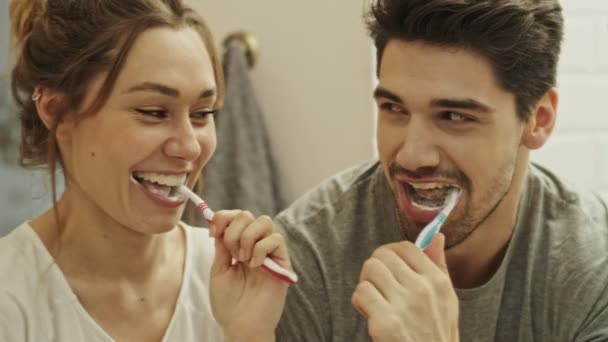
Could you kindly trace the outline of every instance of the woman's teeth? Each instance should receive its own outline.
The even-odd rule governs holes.
[[[184,184],[186,180],[186,174],[178,175],[171,175],[161,174],[149,172],[134,172],[133,175],[136,180],[142,180],[168,186],[180,186]]]
[[[177,188],[185,183],[186,179],[186,174],[180,175],[168,175],[149,172],[133,172],[132,178],[151,192],[161,196],[173,199],[177,199],[179,196],[177,190]]]

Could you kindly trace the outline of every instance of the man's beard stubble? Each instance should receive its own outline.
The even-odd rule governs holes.
[[[414,178],[433,177],[440,177],[453,180],[467,193],[467,202],[460,217],[449,217],[440,231],[446,236],[445,248],[449,249],[463,242],[484,222],[493,214],[503,201],[511,188],[519,155],[519,146],[513,158],[505,162],[491,182],[492,184],[478,201],[479,206],[475,207],[474,200],[475,190],[469,178],[463,172],[427,168],[411,171],[404,169],[393,162],[389,167],[389,172],[393,186],[402,186],[394,181],[394,175],[401,174]],[[397,219],[405,238],[410,241],[414,241],[426,224],[422,224],[409,220],[399,208],[399,195],[397,189],[392,189],[396,204],[395,211]]]

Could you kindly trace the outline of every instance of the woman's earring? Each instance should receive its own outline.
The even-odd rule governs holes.
[[[31,98],[33,99],[31,100],[35,102],[39,100],[41,96],[40,91],[38,87],[37,86],[34,90]]]

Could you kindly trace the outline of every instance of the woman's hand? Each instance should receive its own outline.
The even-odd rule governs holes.
[[[278,279],[261,266],[265,258],[269,257],[285,268],[291,270],[286,244],[282,236],[274,230],[274,225],[270,217],[266,216],[255,217],[248,211],[233,210],[216,212],[211,227],[211,234],[216,237],[215,247],[216,251],[214,262],[211,271],[210,295],[213,314],[223,329],[227,341],[274,341],[275,330],[283,310],[288,288],[288,284]]]

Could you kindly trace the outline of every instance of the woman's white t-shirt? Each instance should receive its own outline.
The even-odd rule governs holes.
[[[73,341],[108,342],[113,340],[93,319],[79,302],[63,274],[37,235],[28,223],[23,223],[8,235],[0,240],[0,341],[20,342]],[[184,276],[174,313],[163,340],[167,342],[178,341],[223,341],[222,332],[211,313],[209,295],[209,275],[214,253],[214,244],[206,229],[198,229],[182,224],[186,238],[186,255]]]

